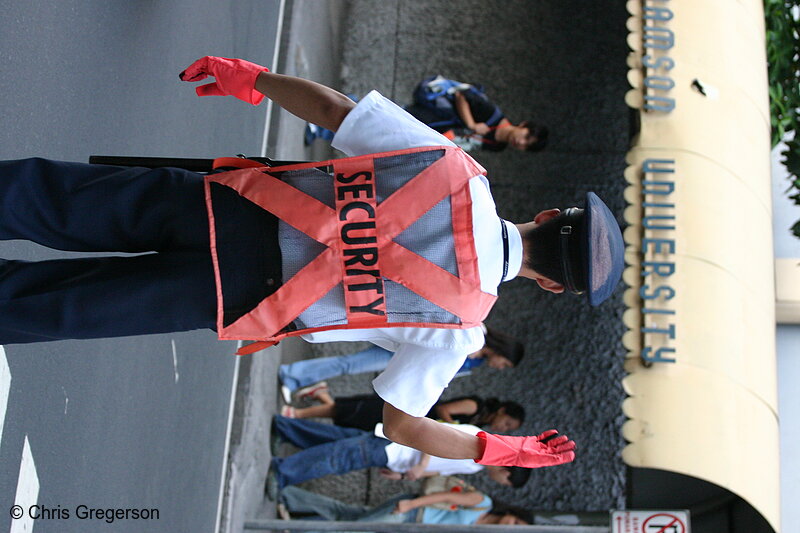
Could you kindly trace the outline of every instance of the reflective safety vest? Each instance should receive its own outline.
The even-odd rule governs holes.
[[[291,166],[246,168],[206,176],[205,185],[211,232],[211,248],[217,283],[218,309],[217,324],[219,339],[243,339],[264,341],[246,346],[240,353],[249,353],[273,344],[286,337],[333,329],[406,327],[469,328],[481,324],[497,298],[481,290],[473,232],[472,209],[469,180],[486,171],[459,148],[438,146],[409,149]],[[243,315],[226,324],[224,316],[225,302],[221,283],[212,198],[212,183],[222,184],[277,217],[281,222],[279,237],[283,267],[283,281],[280,287]]]

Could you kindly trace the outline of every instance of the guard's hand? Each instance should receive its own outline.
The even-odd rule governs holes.
[[[197,96],[220,95],[230,95],[253,105],[257,105],[263,100],[264,95],[255,90],[256,79],[261,72],[269,72],[268,68],[240,59],[233,59],[211,56],[206,56],[190,64],[179,76],[181,80],[189,82],[201,81],[210,75],[216,78],[214,82],[196,87]]]
[[[484,451],[480,459],[476,460],[478,464],[501,466],[521,466],[531,468],[559,465],[573,461],[575,457],[575,442],[564,435],[558,435],[558,430],[549,430],[537,436],[515,436],[497,435],[484,432],[480,432],[476,435],[485,443]]]

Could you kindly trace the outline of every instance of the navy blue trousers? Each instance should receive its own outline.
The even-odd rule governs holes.
[[[0,344],[122,336],[215,328],[216,288],[209,246],[209,227],[201,175],[177,168],[145,169],[28,159],[0,162],[0,240],[25,239],[58,250],[85,252],[135,252],[137,256],[98,256],[32,262],[0,259]],[[250,252],[256,262],[268,259],[274,250],[254,244]],[[248,281],[231,282],[231,292],[249,293]],[[234,227],[240,221],[230,220]]]

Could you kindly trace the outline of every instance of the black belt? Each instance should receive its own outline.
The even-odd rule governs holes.
[[[502,274],[501,281],[505,281],[508,271],[509,265],[509,244],[508,231],[507,226],[505,221],[501,219],[501,230],[503,245],[503,270]]]

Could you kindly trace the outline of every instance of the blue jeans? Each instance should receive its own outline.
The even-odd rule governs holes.
[[[368,522],[397,523],[416,522],[417,509],[401,514],[392,514],[398,500],[414,498],[412,494],[404,494],[393,498],[375,507],[349,505],[329,497],[317,494],[295,487],[288,487],[282,493],[281,497],[283,502],[291,512],[300,513],[312,513],[329,520]]]
[[[347,428],[300,419],[288,418],[276,415],[273,421],[273,430],[302,450],[288,457],[272,459],[272,468],[276,475],[280,488],[332,474],[340,474],[375,466],[384,468],[388,461],[385,448],[391,442],[359,429]]]
[[[393,353],[378,346],[373,346],[360,352],[336,357],[325,357],[305,360],[286,365],[280,365],[279,372],[279,377],[282,383],[292,391],[332,377],[370,372],[379,372],[385,369]]]

